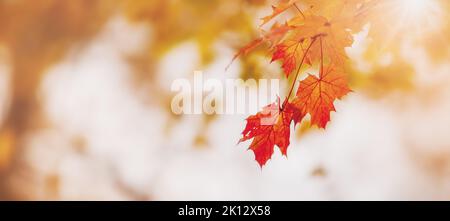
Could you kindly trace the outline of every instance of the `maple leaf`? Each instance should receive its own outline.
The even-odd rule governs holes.
[[[307,78],[301,81],[297,92],[297,96],[294,100],[293,103],[299,108],[310,114],[311,118],[311,123],[321,128],[325,128],[330,119],[330,112],[336,110],[333,103],[336,99],[340,99],[351,91],[348,86],[346,76],[342,69],[332,65],[320,69],[319,77],[310,74]]]
[[[292,103],[291,103],[286,100],[286,101],[283,107],[283,111],[289,118],[290,116],[291,121],[294,122],[294,127],[303,120],[303,119],[306,114],[305,110],[304,108],[300,108]]]
[[[353,42],[353,38],[350,32],[338,24],[331,24],[325,17],[312,15],[305,15],[307,16],[297,17],[289,21],[288,25],[293,27],[285,36],[283,40],[277,45],[275,47],[272,58],[272,62],[278,60],[282,60],[282,67],[284,72],[287,77],[296,69],[298,65],[304,62],[311,65],[315,61],[320,61],[322,59],[322,52],[325,51],[325,59],[338,63],[342,64],[347,57],[345,51],[345,47],[351,46]],[[317,38],[321,38],[322,44],[312,44]],[[307,48],[309,44],[312,48]]]
[[[314,14],[323,16],[327,18],[331,23],[340,25],[348,29],[353,33],[357,33],[361,31],[363,26],[368,22],[366,18],[369,12],[372,11],[373,7],[379,3],[379,0],[341,0],[337,1],[323,0],[302,0],[302,3],[308,5],[311,13]]]
[[[274,18],[287,10],[293,6],[294,6],[295,3],[299,1],[300,0],[283,0],[277,5],[272,5],[272,14],[264,17],[260,20],[262,20],[262,24],[259,26],[262,26],[266,24]]]
[[[353,36],[350,34],[352,33],[339,23],[335,23],[328,21],[325,17],[319,16],[313,16],[312,18],[314,26],[311,26],[316,32],[314,36],[320,36],[322,43],[321,45],[317,44],[312,47],[310,52],[307,58],[312,61],[320,61],[323,52],[327,60],[337,64],[343,64],[347,57],[345,50],[346,47],[350,47],[353,43]]]
[[[266,42],[270,44],[270,48],[277,44],[292,27],[286,24],[281,25],[277,24],[274,24],[270,30],[265,32],[263,31],[262,37],[256,39],[252,41],[240,49],[233,57],[226,69],[228,69],[231,64],[240,56],[248,54],[250,52],[262,44]]]
[[[242,142],[254,138],[249,148],[255,153],[255,159],[261,167],[270,159],[273,154],[275,145],[278,146],[282,154],[286,156],[287,154],[287,149],[290,143],[290,126],[292,121],[297,122],[301,121],[302,116],[296,111],[296,107],[289,103],[286,104],[285,108],[279,107],[279,102],[275,102],[263,108],[263,110],[255,115],[250,116],[246,119],[247,123],[242,135],[243,135],[239,142]]]
[[[307,59],[307,63],[310,64],[315,61],[320,61],[322,58],[322,53],[324,51],[325,59],[337,63],[342,64],[347,57],[345,50],[346,47],[350,47],[353,43],[353,37],[350,31],[345,27],[343,23],[335,23],[322,16],[312,15],[307,13],[304,19],[294,19],[289,22],[290,25],[296,27],[294,30],[299,33],[298,36],[305,40],[305,44],[310,44],[310,42],[317,38],[321,38],[322,43],[321,45],[317,44],[313,45],[308,54]]]
[[[226,69],[226,71],[229,67],[239,56],[244,55],[255,49],[257,47],[262,43],[263,43],[263,38],[259,38],[252,41],[240,49],[234,56],[229,64],[227,65]]]
[[[306,55],[307,55],[313,41],[309,41],[315,34],[315,28],[313,27],[308,30],[307,21],[304,16],[300,17],[296,17],[287,22],[287,26],[294,27],[287,33],[285,35],[283,39],[280,43],[276,45],[274,50],[271,62],[279,60],[282,62],[282,68],[287,78],[298,65],[303,63],[306,58],[306,63],[310,63],[310,61]]]
[[[292,37],[288,38],[281,43],[275,46],[275,50],[274,50],[271,62],[279,60],[283,61],[282,62],[282,68],[287,78],[298,65],[302,61],[304,60],[304,57],[307,51],[303,45],[305,38],[302,37],[302,35],[297,35]]]

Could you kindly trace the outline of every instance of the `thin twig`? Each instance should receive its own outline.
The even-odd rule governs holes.
[[[322,36],[318,37],[320,38],[320,44],[321,60],[321,65],[319,73],[319,77],[322,78],[323,68],[323,51],[322,40]]]
[[[297,7],[296,3],[293,4],[295,8],[296,8],[303,18],[304,20],[305,18],[305,16],[298,6]]]
[[[304,53],[301,61],[296,73],[294,80],[292,84],[289,92],[283,103],[283,105],[281,109],[283,110],[290,97],[291,96],[295,85],[300,72],[301,68],[308,53],[310,49],[316,40],[316,38],[313,38],[310,44]]]

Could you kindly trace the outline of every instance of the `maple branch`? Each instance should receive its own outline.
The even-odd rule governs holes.
[[[289,92],[283,103],[281,110],[283,110],[290,97],[291,96],[295,85],[300,72],[301,68],[308,53],[310,49],[316,40],[318,38],[314,37],[313,37],[311,42],[305,51],[302,57],[302,59],[296,72],[296,74],[294,80],[292,84]]]
[[[295,8],[296,8],[303,18],[304,20],[305,18],[305,16],[298,6],[297,7],[296,3],[293,4]]]

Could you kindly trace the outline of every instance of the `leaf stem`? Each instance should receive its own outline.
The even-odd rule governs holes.
[[[319,77],[322,78],[323,72],[323,53],[322,40],[322,36],[318,37],[320,38],[320,46],[321,60],[320,59],[321,64],[319,72]]]
[[[282,106],[281,110],[283,110],[284,109],[286,104],[289,100],[290,96],[291,96],[295,85],[300,72],[302,66],[309,51],[312,46],[316,40],[318,38],[314,37],[313,37],[311,42],[305,51],[302,57],[302,59],[296,72],[296,74],[293,82],[292,83],[291,87],[288,94],[285,99]]]
[[[296,8],[303,18],[304,19],[305,19],[305,15],[303,13],[297,5],[295,2],[294,4],[293,4],[295,8]]]

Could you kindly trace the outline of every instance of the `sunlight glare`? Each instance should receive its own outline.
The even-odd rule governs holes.
[[[427,30],[423,29],[433,29],[438,26],[441,19],[442,14],[438,3],[434,0],[396,0],[394,4],[394,9],[399,19],[398,23],[399,22],[403,23],[405,28],[408,28],[412,31],[418,31],[422,32]]]

